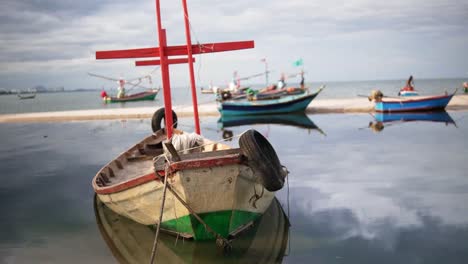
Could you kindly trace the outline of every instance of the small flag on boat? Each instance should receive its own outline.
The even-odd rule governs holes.
[[[297,60],[292,64],[297,67],[299,66],[302,66],[303,64],[303,59],[301,58]]]

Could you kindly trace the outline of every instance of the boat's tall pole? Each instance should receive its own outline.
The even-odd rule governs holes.
[[[160,0],[155,0],[156,8],[157,27],[158,31],[159,41],[160,62],[161,68],[163,89],[165,110],[165,115],[166,131],[168,139],[172,137],[173,127],[172,129],[173,124],[172,111],[171,92],[170,87],[169,68],[167,60],[168,58],[165,53],[165,49],[167,45],[166,40],[166,34],[165,29],[162,29],[161,21],[160,8]]]
[[[190,77],[192,96],[193,109],[194,113],[195,131],[197,134],[201,134],[200,131],[199,119],[198,110],[197,98],[195,82],[193,65],[192,48],[191,38],[190,31],[188,14],[188,10],[186,0],[182,0],[183,7],[184,11],[184,17],[186,34],[187,48],[188,61]]]

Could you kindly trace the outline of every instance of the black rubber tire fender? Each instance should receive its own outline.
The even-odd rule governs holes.
[[[243,133],[239,139],[239,143],[242,154],[248,158],[248,164],[257,175],[258,173],[258,180],[267,190],[272,192],[280,189],[283,187],[285,178],[284,171],[274,149],[266,138],[256,130],[251,129]]]
[[[152,131],[155,132],[159,130],[163,127],[165,127],[165,108],[160,108],[153,114],[151,123]],[[175,128],[177,128],[177,117],[176,113],[172,110],[173,126]],[[164,119],[164,123],[163,121]]]

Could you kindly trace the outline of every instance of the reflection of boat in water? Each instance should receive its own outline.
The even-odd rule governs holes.
[[[275,198],[263,216],[256,221],[252,227],[248,229],[232,242],[232,248],[229,254],[225,255],[221,254],[213,243],[208,241],[178,241],[175,237],[164,234],[160,234],[156,257],[156,263],[169,263],[281,263],[286,251],[289,237],[289,222],[281,207],[280,203]],[[146,263],[150,260],[156,231],[149,227],[135,222],[114,212],[105,205],[95,196],[94,206],[97,224],[103,238],[117,260],[121,263]]]
[[[446,125],[451,124],[456,125],[455,121],[451,117],[446,111],[436,111],[434,112],[418,112],[396,113],[376,113],[372,116],[375,118],[375,122],[370,122],[369,127],[376,132],[380,132],[386,126],[393,125],[398,123],[407,122],[414,122],[419,121],[436,122],[445,123]]]
[[[320,134],[325,134],[306,114],[302,113],[293,113],[291,114],[267,115],[256,115],[234,116],[222,116],[218,121],[218,128],[222,129],[246,125],[265,124],[276,124],[283,125],[292,126],[300,128],[317,130]]]
[[[166,231],[197,240],[209,240],[221,237],[226,238],[233,236],[264,213],[273,199],[275,192],[283,187],[287,171],[280,163],[272,146],[261,134],[254,130],[247,130],[239,139],[239,148],[235,148],[175,129],[171,140],[180,154],[173,150],[171,158],[163,149],[163,141],[167,139],[166,129],[160,129],[136,144],[107,164],[97,173],[92,182],[93,188],[103,202],[116,212],[144,225],[154,225],[162,221],[161,228]],[[167,187],[170,191],[166,196],[164,191],[165,179],[171,179]],[[159,113],[164,113],[164,107],[154,114],[160,122],[162,118]],[[163,218],[159,219],[162,205],[164,209]]]

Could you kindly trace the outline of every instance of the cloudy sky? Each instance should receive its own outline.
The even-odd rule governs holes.
[[[299,58],[303,58],[308,81],[334,81],[404,79],[411,73],[419,78],[468,77],[468,0],[405,0],[383,1],[359,0],[286,0],[242,0],[230,1],[200,0],[188,1],[192,32],[192,41],[202,43],[247,40],[255,40],[255,49],[196,56],[195,72],[198,86],[205,86],[212,82],[218,85],[226,84],[236,69],[242,77],[262,72],[265,65],[259,60],[266,58],[274,80],[282,72],[293,73],[299,69],[293,67],[293,62]],[[110,83],[87,75],[87,71],[112,77],[133,78],[153,71],[155,67],[134,67],[133,60],[116,60],[96,61],[94,55],[97,50],[136,48],[157,46],[158,40],[156,29],[154,1],[148,0],[124,1],[120,0],[3,0],[0,15],[0,88],[26,89],[39,84],[51,87],[64,85],[66,89],[87,88],[99,88]],[[161,1],[163,25],[167,29],[168,45],[180,45],[185,43],[181,1]],[[171,66],[171,82],[173,86],[188,86],[187,64]],[[155,82],[160,84],[160,76],[158,72],[155,76]]]

